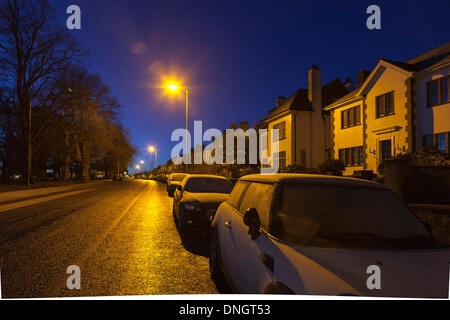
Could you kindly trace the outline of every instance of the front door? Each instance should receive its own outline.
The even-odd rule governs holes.
[[[384,160],[392,158],[392,146],[391,139],[387,140],[380,141],[380,148],[381,156],[381,160]]]

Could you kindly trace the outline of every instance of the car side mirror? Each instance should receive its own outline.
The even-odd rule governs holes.
[[[256,240],[259,237],[261,224],[258,212],[255,208],[250,208],[248,209],[247,209],[244,215],[243,220],[244,224],[249,227],[249,231],[248,232],[251,236],[252,240]]]

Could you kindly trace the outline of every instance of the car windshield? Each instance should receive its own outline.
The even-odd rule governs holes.
[[[186,191],[194,193],[222,193],[229,194],[232,189],[232,184],[228,180],[215,178],[190,178],[187,182],[185,188]]]
[[[178,181],[178,182],[183,180],[186,176],[185,174],[174,174],[171,179],[171,181]]]
[[[394,193],[388,189],[316,184],[287,184],[282,187],[281,194],[273,220],[273,233],[283,240],[291,243],[323,247],[382,249],[416,249],[435,248],[440,246],[429,234],[424,227]]]

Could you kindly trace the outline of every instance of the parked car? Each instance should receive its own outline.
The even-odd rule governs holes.
[[[183,173],[173,173],[169,175],[167,181],[167,187],[166,187],[168,195],[171,197],[173,197],[175,191],[177,186],[180,185],[184,178],[187,177],[187,174]]]
[[[173,207],[173,215],[178,227],[180,233],[182,237],[186,236],[186,232],[194,230],[205,230],[209,232],[210,224],[220,203],[226,200],[233,187],[230,181],[223,177],[211,175],[198,175],[194,174],[187,176],[177,188],[174,194]]]
[[[121,181],[123,180],[123,176],[120,174],[115,174],[113,177],[113,182],[116,181]]]
[[[220,205],[211,226],[210,259],[210,271],[214,279],[225,278],[233,291],[240,293],[271,293],[325,295],[352,295],[398,297],[444,298],[448,296],[450,249],[436,241],[399,198],[390,190],[379,184],[370,181],[347,178],[315,175],[289,174],[251,175],[240,178],[228,199]],[[371,278],[372,273],[378,278]]]

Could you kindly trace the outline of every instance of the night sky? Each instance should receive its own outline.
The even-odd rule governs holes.
[[[144,160],[146,170],[154,158],[145,151],[148,144],[158,147],[158,164],[169,160],[172,147],[177,143],[170,141],[171,131],[185,126],[184,97],[167,97],[159,87],[162,77],[170,76],[180,78],[190,91],[190,127],[194,120],[202,120],[204,129],[211,128],[226,129],[231,124],[249,120],[251,127],[257,120],[265,117],[268,110],[274,107],[277,95],[289,96],[300,87],[307,88],[307,71],[313,63],[321,68],[324,83],[337,78],[355,77],[362,68],[371,70],[380,57],[402,61],[450,41],[449,0],[358,1],[216,1],[62,0],[50,0],[58,20],[65,26],[67,5],[78,4],[82,11],[82,31],[71,31],[83,48],[89,50],[88,65],[91,71],[100,74],[123,106],[123,123],[130,129],[134,145],[140,149],[135,161]],[[366,25],[366,8],[373,3],[381,7],[382,21],[381,30],[367,30]]]

